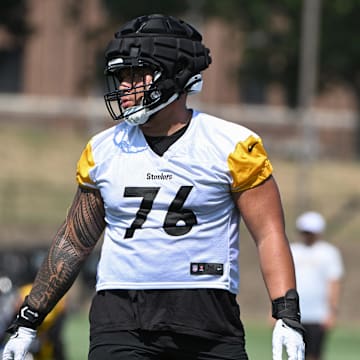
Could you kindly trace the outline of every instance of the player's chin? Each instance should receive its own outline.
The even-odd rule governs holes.
[[[123,109],[127,109],[135,106],[136,105],[135,101],[129,100],[122,100],[121,105]]]

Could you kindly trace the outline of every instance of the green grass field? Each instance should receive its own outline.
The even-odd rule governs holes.
[[[330,335],[329,337],[324,360],[358,360],[360,355],[360,328],[344,326],[339,325]],[[70,316],[67,322],[65,330],[65,340],[69,357],[68,360],[81,360],[87,358],[88,344],[88,321],[86,312],[80,312]],[[251,360],[264,360],[271,359],[271,328],[265,324],[261,324],[245,321],[247,347],[248,355]]]

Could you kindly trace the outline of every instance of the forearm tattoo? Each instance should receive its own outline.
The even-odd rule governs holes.
[[[84,189],[79,187],[77,191],[70,209],[64,222],[55,235],[47,255],[37,275],[30,294],[28,300],[29,305],[41,312],[48,313],[71,286],[79,273],[82,265],[95,246],[105,227],[105,215],[103,202],[99,191],[95,190]]]

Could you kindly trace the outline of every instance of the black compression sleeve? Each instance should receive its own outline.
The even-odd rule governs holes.
[[[15,320],[12,323],[7,330],[7,332],[12,333],[13,333],[21,326],[27,327],[30,328],[35,329],[41,324],[44,319],[46,315],[43,314],[33,309],[28,305],[27,301],[27,297],[26,296],[25,300],[20,309]]]
[[[276,299],[272,301],[272,316],[276,319],[282,319],[284,323],[304,335],[304,329],[301,323],[301,319],[299,303],[299,297],[297,292],[295,289],[291,289],[286,292],[285,296]]]

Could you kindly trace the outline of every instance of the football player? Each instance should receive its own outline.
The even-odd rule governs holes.
[[[210,50],[203,45],[201,34],[191,25],[174,17],[155,14],[136,18],[121,27],[106,49],[106,74],[109,89],[105,95],[107,109],[117,124],[90,139],[79,160],[77,170],[78,189],[65,221],[57,233],[30,292],[10,329],[14,334],[7,344],[3,360],[22,359],[41,321],[70,287],[77,276],[83,263],[104,231],[104,239],[97,271],[96,291],[90,311],[90,340],[89,359],[148,359],[247,359],[244,331],[236,298],[239,288],[239,223],[242,218],[256,242],[262,274],[272,303],[273,315],[277,320],[273,335],[273,359],[280,360],[283,344],[292,360],[302,360],[304,348],[293,262],[284,228],[283,210],[277,185],[272,175],[272,166],[259,136],[247,128],[189,108],[187,104],[187,95],[201,91],[202,73],[211,63]]]

